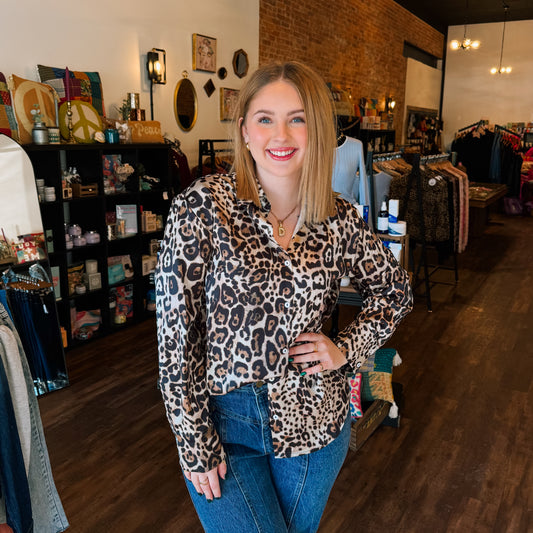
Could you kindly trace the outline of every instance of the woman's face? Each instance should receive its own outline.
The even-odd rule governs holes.
[[[263,87],[251,101],[246,119],[242,126],[242,133],[256,164],[256,169],[260,182],[282,178],[299,179],[307,146],[307,124],[302,102],[295,88],[290,84],[282,80],[278,80]]]

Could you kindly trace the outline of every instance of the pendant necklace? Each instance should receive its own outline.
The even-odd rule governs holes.
[[[273,212],[272,210],[270,211],[276,220],[278,225],[277,231],[279,237],[284,237],[286,233],[286,231],[283,225],[283,224],[295,211],[298,207],[298,203],[291,211],[287,216],[280,220]]]

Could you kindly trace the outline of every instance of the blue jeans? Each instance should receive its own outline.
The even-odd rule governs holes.
[[[0,493],[4,495],[5,501],[7,522],[15,533],[31,533],[33,529],[33,523],[30,494],[17,426],[11,398],[9,384],[1,357],[0,360],[0,418],[1,422],[0,427]]]
[[[31,446],[29,468],[27,479],[29,485],[34,528],[34,533],[58,533],[66,530],[69,526],[53,477],[37,399],[35,395],[34,384],[20,338],[4,306],[0,302],[0,325],[7,326],[12,332],[15,337],[23,369],[28,395],[31,426]],[[5,493],[0,499],[0,524],[6,521]],[[2,357],[1,352],[4,348],[0,341],[0,358]],[[4,419],[0,417],[0,426]],[[4,443],[3,436],[0,443]]]
[[[249,384],[224,395],[211,397],[212,416],[215,426],[222,440],[227,456],[227,478],[221,481],[222,498],[210,502],[197,493],[192,483],[186,480],[187,486],[199,517],[206,532],[227,533],[311,533],[317,530],[332,487],[348,451],[351,427],[349,418],[338,437],[323,449],[307,454],[290,458],[275,458],[273,454],[272,438],[269,426],[269,405],[266,385]]]

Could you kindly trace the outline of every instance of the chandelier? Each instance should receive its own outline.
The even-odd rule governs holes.
[[[512,66],[502,66],[504,43],[505,30],[509,6],[504,3],[504,18],[502,34],[501,50],[500,54],[499,67],[494,67],[490,69],[490,74],[509,74],[512,70]]]
[[[465,24],[464,36],[462,41],[454,40],[451,41],[450,45],[453,50],[463,49],[464,50],[477,49],[480,45],[480,40],[472,40],[466,37],[466,26]]]
[[[480,40],[473,40],[466,37],[467,30],[468,10],[468,0],[466,0],[466,11],[464,29],[464,35],[462,41],[456,40],[452,40],[450,44],[452,50],[460,50],[458,49],[466,50],[475,49],[479,48],[480,44]]]

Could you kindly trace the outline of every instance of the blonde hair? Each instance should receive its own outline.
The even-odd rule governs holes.
[[[324,220],[335,212],[335,202],[331,184],[336,144],[335,113],[331,93],[323,80],[314,70],[299,62],[287,62],[267,65],[255,71],[240,91],[233,118],[234,160],[234,168],[237,184],[237,195],[240,199],[251,200],[259,207],[259,199],[254,159],[246,147],[242,133],[242,126],[245,122],[251,101],[264,86],[281,79],[289,83],[296,89],[302,102],[305,114],[307,127],[307,147],[302,169],[299,192],[299,200],[305,222],[316,223]]]

